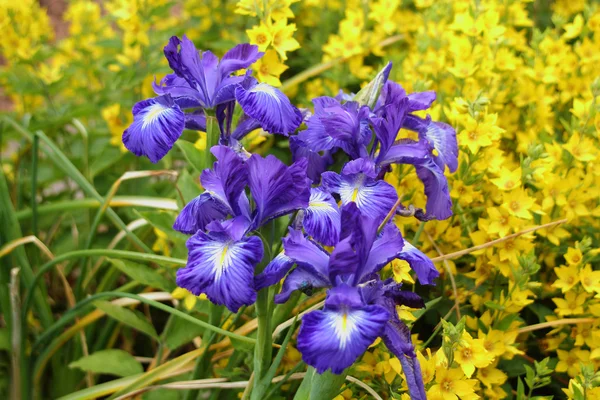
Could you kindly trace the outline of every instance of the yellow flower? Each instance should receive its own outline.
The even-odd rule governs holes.
[[[564,149],[565,149],[574,156],[573,157],[580,161],[584,162],[591,161],[597,159],[600,153],[593,143],[589,138],[585,137],[581,137],[579,133],[575,132],[571,137],[568,142],[564,145]]]
[[[495,385],[502,385],[507,379],[507,375],[503,372],[492,365],[478,370],[476,376],[482,384],[489,388]]]
[[[576,265],[572,265],[570,266],[566,266],[554,268],[554,272],[555,272],[559,279],[555,281],[552,285],[553,287],[561,289],[563,293],[567,292],[573,288],[579,281],[579,271]]]
[[[555,311],[557,315],[561,317],[565,316],[574,315],[579,315],[584,313],[583,305],[586,300],[588,295],[585,292],[578,294],[572,291],[570,291],[565,294],[564,298],[552,298],[552,300],[556,305],[557,307]]]
[[[520,167],[512,171],[507,168],[503,167],[500,172],[499,177],[491,180],[500,190],[508,191],[512,190],[521,185],[521,179],[522,171]]]
[[[133,119],[130,113],[127,113],[127,117],[122,117],[121,108],[119,104],[114,104],[103,109],[101,113],[103,118],[107,124],[111,135],[110,143],[114,146],[118,146],[122,152],[126,152],[127,150],[122,142],[122,136],[124,131],[131,123]]]
[[[273,24],[271,28],[272,38],[272,46],[279,54],[283,60],[287,60],[286,52],[291,52],[301,47],[297,40],[292,37],[294,32],[296,31],[296,24],[289,24],[288,26],[285,20],[279,20]]]
[[[407,282],[412,284],[416,283],[415,282],[410,273],[412,269],[408,263],[403,260],[395,259],[389,263],[392,269],[394,280],[399,283],[403,282]]]
[[[567,372],[569,376],[574,377],[579,374],[580,370],[580,363],[588,363],[590,359],[590,352],[586,350],[582,350],[581,348],[574,348],[569,351],[557,350],[557,354],[559,360],[555,368],[556,372]]]
[[[511,215],[521,218],[526,219],[532,219],[532,216],[530,212],[535,203],[535,199],[529,196],[524,189],[519,188],[513,191],[503,193],[503,202],[502,207],[506,209]]]
[[[486,350],[482,339],[473,339],[469,334],[465,332],[462,338],[462,342],[454,352],[454,359],[459,364],[465,375],[469,378],[472,376],[476,368],[483,368],[489,365],[494,359],[494,355]]]
[[[478,332],[478,338],[483,341],[483,347],[491,354],[496,357],[502,356],[506,352],[505,339],[506,332],[498,330],[490,329],[485,335],[480,329]]]
[[[563,39],[571,39],[575,38],[579,36],[582,30],[584,23],[583,17],[579,14],[574,18],[573,22],[565,25],[564,27],[565,31],[563,35]]]
[[[257,45],[260,51],[265,51],[271,42],[273,38],[271,33],[267,26],[261,22],[261,24],[254,26],[249,30],[246,31],[251,43]]]
[[[590,264],[586,264],[581,270],[580,275],[580,280],[582,285],[586,292],[590,293],[594,292],[596,293],[600,293],[600,271],[593,271]]]
[[[477,153],[481,147],[489,146],[493,143],[487,132],[481,128],[476,120],[470,118],[465,125],[465,129],[460,132],[458,136],[458,141],[460,145],[467,146],[473,154]]]
[[[575,265],[579,264],[582,260],[583,259],[583,255],[580,249],[579,248],[575,248],[569,247],[566,254],[564,255],[565,259],[569,265]]]
[[[181,300],[183,299],[184,303],[184,307],[188,310],[193,309],[198,299],[203,300],[207,299],[206,295],[203,293],[199,296],[195,296],[186,289],[178,287],[171,294],[174,299]]]
[[[464,399],[476,399],[480,397],[475,394],[475,389],[477,382],[475,379],[465,379],[465,376],[461,369],[456,368],[448,369],[439,366],[436,370],[436,375],[435,384],[427,391],[427,398],[431,400],[456,400],[457,398]]]
[[[263,57],[254,64],[254,68],[259,81],[266,83],[273,86],[282,86],[279,77],[288,67],[280,61],[276,51],[272,50],[268,50]]]

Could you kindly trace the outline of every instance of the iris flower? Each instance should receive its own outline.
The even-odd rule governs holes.
[[[382,282],[376,273],[385,265],[394,259],[405,259],[417,272],[417,276],[422,283],[430,284],[439,274],[430,260],[422,253],[411,246],[406,250],[407,244],[394,224],[388,224],[378,233],[378,225],[381,221],[362,215],[355,203],[351,202],[342,208],[341,214],[342,228],[339,239],[331,253],[326,252],[320,244],[305,236],[301,231],[291,228],[288,236],[284,240],[284,252],[276,257],[254,281],[258,289],[278,282],[286,275],[281,291],[275,298],[275,302],[282,303],[288,300],[293,291],[299,290],[310,294],[314,289],[328,288],[324,309],[312,312],[304,316],[298,337],[298,347],[306,363],[316,368],[319,373],[329,369],[335,373],[341,373],[363,354],[377,337],[382,337],[387,346],[402,361],[412,397],[425,399],[420,371],[408,329],[398,317],[395,309],[396,305],[405,305],[417,308],[424,307],[422,300],[414,293],[400,290],[400,285],[390,280]],[[295,263],[295,268],[287,274]]]
[[[177,284],[195,294],[205,293],[212,302],[226,305],[233,313],[242,305],[250,305],[256,300],[256,292],[253,282],[255,266],[262,260],[263,251],[262,242],[250,233],[275,218],[308,207],[310,195],[310,181],[306,176],[306,160],[302,159],[288,167],[272,155],[263,158],[256,154],[245,160],[232,149],[226,146],[214,146],[211,151],[217,159],[212,170],[204,170],[201,179],[205,191],[186,205],[175,221],[174,229],[187,234],[195,234],[187,241],[188,253],[188,266],[177,271]],[[253,208],[246,193],[247,186],[252,198]]]
[[[352,100],[344,102],[345,96],[314,98],[315,114],[306,120],[307,129],[299,133],[291,149],[295,153],[309,158],[309,170],[319,171],[310,175],[316,183],[322,173],[322,185],[340,196],[345,205],[351,197],[356,197],[359,208],[373,216],[377,213],[372,206],[393,204],[395,196],[382,180],[390,164],[409,164],[415,166],[418,177],[423,181],[427,198],[426,213],[419,212],[415,215],[421,219],[447,219],[451,214],[451,203],[447,181],[444,175],[445,166],[454,172],[458,164],[458,149],[455,130],[447,124],[432,121],[430,117],[423,119],[412,113],[428,109],[437,96],[433,91],[407,94],[399,84],[391,81],[385,81],[379,99],[371,109]],[[318,156],[327,152],[334,153],[339,150],[344,152],[354,161],[362,159],[359,163],[346,165],[340,175],[328,172],[323,173],[327,166]],[[415,131],[419,134],[419,141],[405,139],[396,141],[399,130],[404,128]],[[358,198],[363,193],[369,193],[370,204],[363,204]],[[392,67],[389,63],[386,70]],[[350,187],[350,192],[344,191]]]
[[[155,92],[160,96],[138,102],[133,109],[134,122],[123,133],[123,143],[132,152],[138,156],[147,156],[154,164],[163,158],[170,150],[185,129],[206,130],[206,116],[207,110],[216,115],[221,132],[221,142],[228,143],[231,139],[238,140],[250,131],[262,127],[266,132],[290,135],[302,122],[302,114],[281,91],[267,84],[259,83],[251,76],[249,71],[244,75],[232,75],[236,71],[247,68],[264,55],[255,45],[240,44],[228,51],[220,60],[210,51],[199,52],[189,39],[184,36],[180,39],[173,36],[163,50],[173,72],[154,85]],[[244,114],[236,130],[231,130],[232,117],[236,103],[242,108]]]

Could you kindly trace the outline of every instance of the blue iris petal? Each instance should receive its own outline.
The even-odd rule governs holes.
[[[439,273],[430,259],[426,255],[411,244],[405,240],[402,250],[397,258],[407,261],[411,267],[416,273],[420,284],[431,285],[435,284],[435,280],[439,275]]]
[[[177,217],[173,226],[173,229],[186,234],[193,234],[200,230],[204,230],[209,223],[215,220],[224,219],[228,213],[227,208],[219,201],[214,199],[210,194],[205,192],[189,202],[181,211]]]
[[[235,313],[243,305],[250,305],[256,301],[256,293],[253,282],[255,265],[263,258],[263,243],[257,236],[243,237],[236,241],[232,236],[233,232],[227,232],[227,227],[223,227],[222,231],[218,231],[206,233],[199,231],[187,241],[188,255],[187,267],[177,270],[177,285],[186,289],[195,295],[203,293],[215,304],[224,305],[231,311]]]
[[[217,160],[214,164],[213,169],[203,171],[201,178],[202,185],[213,197],[225,205],[231,215],[240,215],[241,211],[239,205],[239,200],[248,181],[248,170],[247,166],[238,154],[233,150],[226,146],[215,146],[210,150],[215,156]]]
[[[339,286],[329,291],[324,310],[314,311],[304,316],[298,336],[298,348],[302,354],[303,360],[316,369],[319,374],[329,369],[336,374],[341,373],[356,361],[382,332],[385,325],[389,318],[389,312],[379,305],[363,305],[357,289],[345,286]],[[340,291],[345,293],[340,295]]]
[[[426,212],[425,219],[435,218],[440,220],[449,218],[452,214],[452,203],[449,193],[448,182],[443,172],[433,158],[430,145],[425,141],[421,141],[417,142],[409,140],[405,140],[392,146],[381,162],[383,166],[393,163],[414,165],[418,176],[424,184],[425,193],[427,197]]]
[[[269,155],[264,158],[254,153],[246,162],[249,169],[249,187],[256,206],[255,227],[261,226],[272,219],[289,213],[307,207],[310,195],[310,179],[306,178],[307,159],[301,159],[288,167],[273,155]]]
[[[254,280],[256,290],[260,290],[264,288],[278,283],[287,274],[294,264],[294,261],[283,252],[280,252],[265,268],[262,273],[256,276]]]
[[[327,246],[332,246],[339,241],[341,213],[336,203],[330,194],[318,188],[312,188],[308,206],[305,210],[305,214],[303,224],[307,233],[317,241]]]
[[[126,148],[138,156],[146,156],[154,163],[156,163],[165,156],[172,147],[175,142],[181,135],[183,131],[185,122],[184,113],[168,94],[166,95],[137,102],[133,108],[134,122],[123,132],[123,142]]]
[[[244,82],[236,87],[235,94],[235,98],[243,109],[244,113],[260,122],[263,129],[268,132],[288,135],[294,132],[302,122],[302,114],[289,100],[281,91],[271,86],[264,83],[258,83],[253,77],[247,77]]]

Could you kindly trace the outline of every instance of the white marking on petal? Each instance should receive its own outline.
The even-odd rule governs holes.
[[[361,320],[365,319],[365,312],[361,310],[356,310],[352,311],[347,311],[327,313],[328,315],[328,320],[327,322],[333,331],[339,342],[339,348],[343,350],[356,333],[360,324]]]
[[[218,281],[221,277],[226,269],[232,264],[232,254],[234,245],[230,242],[219,242],[215,241],[206,244],[203,249],[205,254],[207,254],[209,263],[213,266],[214,276],[215,281]]]
[[[267,84],[264,83],[260,83],[255,86],[248,91],[251,92],[257,92],[264,93],[272,97],[278,102],[280,101],[276,91],[275,88]]]
[[[171,108],[163,105],[159,103],[157,103],[147,107],[143,116],[143,120],[142,129],[145,129],[148,125],[152,124],[159,118],[165,114],[168,114],[171,110]]]

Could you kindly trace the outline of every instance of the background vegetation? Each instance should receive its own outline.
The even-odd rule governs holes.
[[[161,51],[170,36],[186,34],[198,47],[220,53],[239,42],[257,43],[267,55],[253,67],[258,79],[279,86],[299,105],[310,108],[312,97],[356,91],[390,59],[394,64],[391,78],[410,91],[433,89],[439,94],[432,116],[455,126],[461,150],[459,171],[449,176],[455,214],[450,220],[421,223],[397,219],[404,236],[432,256],[442,275],[436,287],[417,289],[427,302],[425,310],[398,309],[400,316],[411,325],[430,399],[518,398],[600,398],[597,375],[600,357],[600,211],[599,114],[600,6],[594,1],[449,0],[303,1],[152,0],[66,1],[49,10],[34,0],[0,1],[2,112],[0,119],[2,174],[0,181],[0,396],[76,399],[134,397],[147,399],[238,398],[251,376],[248,347],[257,329],[253,306],[208,322],[209,302],[175,287],[174,274],[186,261],[185,237],[171,228],[178,210],[200,191],[195,160],[205,147],[202,133],[187,130],[175,149],[157,166],[124,151],[120,136],[131,120],[131,105],[152,95],[152,82],[169,71]],[[339,399],[406,397],[399,362],[376,342],[351,371]],[[320,303],[325,294],[297,298],[276,310],[277,343],[285,345],[270,398],[290,398],[306,368],[295,348],[290,318]],[[397,168],[389,178],[407,204],[423,205],[422,188],[413,169]],[[257,130],[243,143],[251,151],[284,157],[283,144]],[[409,287],[414,283],[407,264],[396,262],[386,267],[387,274]],[[208,323],[220,327],[220,331],[206,329]]]

